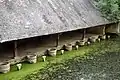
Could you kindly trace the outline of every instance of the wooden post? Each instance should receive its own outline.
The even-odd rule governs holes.
[[[14,41],[14,49],[13,58],[16,58],[18,53],[17,46],[17,41]]]
[[[83,29],[82,41],[83,40],[84,40],[86,32],[86,29]]]
[[[103,29],[103,35],[107,34],[106,33],[106,24]]]
[[[118,29],[118,33],[120,33],[120,22],[118,22],[117,25]]]
[[[59,44],[59,42],[60,34],[57,34],[56,45],[57,48]]]

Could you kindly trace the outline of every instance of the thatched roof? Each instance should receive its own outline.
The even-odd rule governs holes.
[[[87,28],[93,26],[100,25],[108,23],[109,22],[102,17],[101,16],[100,12],[95,9],[89,1],[91,0],[0,0],[0,42],[15,40],[32,37],[37,36],[52,34],[62,32],[74,30],[78,29]]]

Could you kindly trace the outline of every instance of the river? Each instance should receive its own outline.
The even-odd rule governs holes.
[[[92,51],[88,54],[85,55],[87,56],[82,57],[78,56],[74,57],[74,58],[67,61],[65,63],[57,64],[52,65],[38,73],[28,77],[27,78],[26,80],[120,80],[120,38],[110,39],[107,43],[100,43],[104,46],[100,46],[98,50],[97,48],[97,51]],[[94,55],[94,54],[98,54],[99,55]]]

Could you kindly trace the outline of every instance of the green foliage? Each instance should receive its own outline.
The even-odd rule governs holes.
[[[99,8],[103,15],[105,17],[109,20],[112,21],[116,21],[120,20],[120,0],[95,0],[97,7]]]

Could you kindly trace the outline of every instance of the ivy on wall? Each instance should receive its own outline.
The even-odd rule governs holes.
[[[93,0],[95,1],[95,5],[99,8],[103,15],[103,17],[104,17],[111,21],[116,21],[120,20],[120,0]]]

